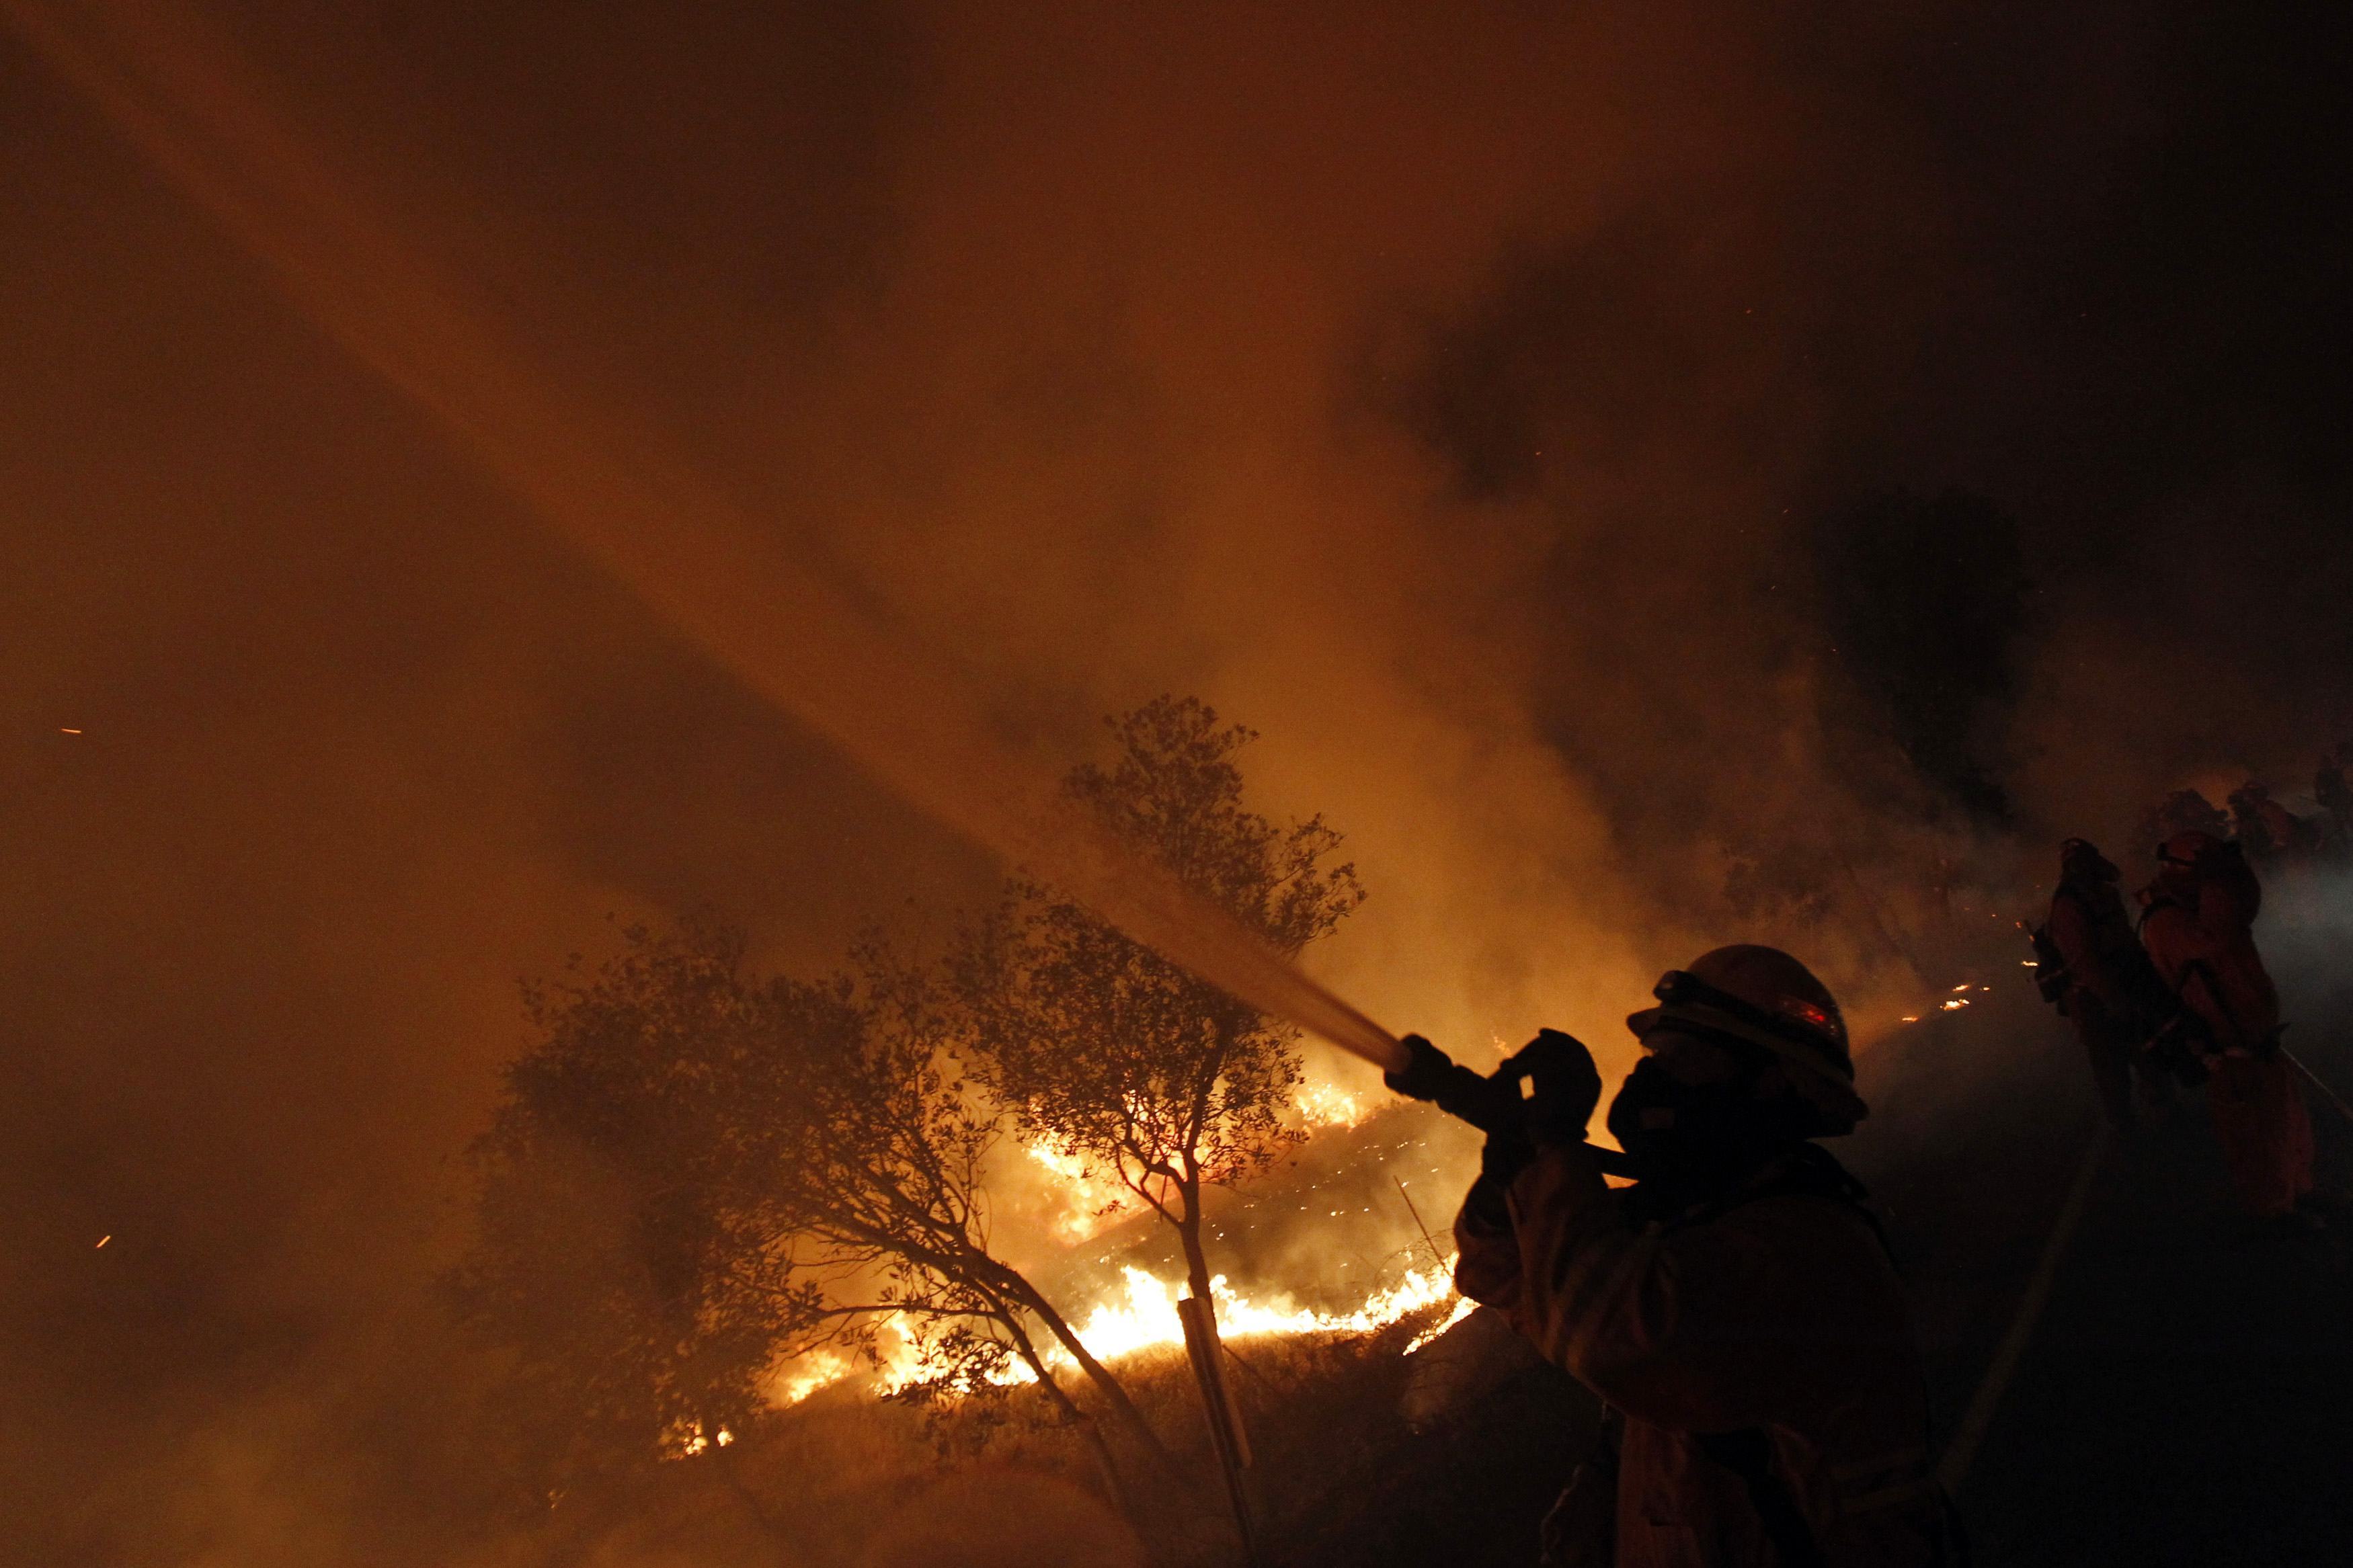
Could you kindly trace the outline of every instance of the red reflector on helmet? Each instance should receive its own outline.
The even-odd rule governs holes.
[[[1778,1004],[1780,1011],[1826,1034],[1832,1034],[1836,1032],[1831,1016],[1824,1009],[1798,997],[1783,997]]]

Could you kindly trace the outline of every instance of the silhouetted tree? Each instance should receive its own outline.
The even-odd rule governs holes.
[[[631,928],[623,952],[583,982],[531,990],[528,1006],[541,1040],[512,1067],[491,1129],[478,1143],[480,1239],[450,1280],[463,1314],[513,1354],[512,1394],[545,1437],[539,1465],[551,1479],[675,1454],[749,1423],[768,1403],[766,1382],[781,1363],[825,1347],[872,1358],[886,1320],[913,1339],[917,1366],[902,1396],[988,1396],[1021,1368],[1092,1447],[1116,1482],[1110,1447],[1048,1354],[1059,1343],[1099,1392],[1113,1418],[1163,1461],[1167,1456],[1123,1389],[1034,1284],[991,1252],[984,1169],[1004,1121],[955,1075],[922,974],[875,947],[859,953],[854,974],[817,983],[746,978],[741,934],[693,920],[666,932]]]
[[[1193,1295],[1208,1300],[1211,1272],[1202,1241],[1202,1192],[1262,1170],[1295,1134],[1283,1118],[1300,1078],[1296,1029],[1250,1007],[1128,938],[1051,887],[1016,879],[1001,907],[966,933],[955,967],[971,1033],[976,1073],[1015,1112],[1028,1133],[1096,1171],[1109,1172],[1178,1236]],[[1065,781],[1071,800],[1288,956],[1331,932],[1363,898],[1352,865],[1328,865],[1341,838],[1317,816],[1280,826],[1245,808],[1236,754],[1255,736],[1196,700],[1164,697],[1106,722],[1118,748],[1110,766],[1081,765]]]

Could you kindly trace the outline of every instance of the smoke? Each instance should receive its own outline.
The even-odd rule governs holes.
[[[1623,1057],[1622,1015],[1660,970],[1732,936],[1781,939],[1861,999],[1903,994],[1940,909],[2003,890],[2013,842],[2122,830],[2154,795],[2205,770],[2297,772],[2348,733],[2342,451],[2341,146],[2316,132],[2329,40],[2094,8],[1851,7],[1787,21],[1694,6],[1211,9],[1098,19],[1066,7],[662,8],[249,4],[210,9],[320,145],[559,383],[708,477],[761,551],[823,577],[976,675],[1004,735],[1042,760],[1080,755],[1098,713],[1194,690],[1265,735],[1247,761],[1264,810],[1327,814],[1373,895],[1316,963],[1339,993],[1470,1058],[1554,1023]],[[467,1530],[459,1348],[438,1337],[420,1284],[463,1232],[453,1166],[520,1035],[512,982],[601,942],[600,919],[714,903],[786,967],[825,963],[862,921],[970,900],[992,870],[521,513],[438,432],[354,364],[29,52],[8,52],[0,142],[16,196],[0,230],[0,451],[14,571],[0,585],[6,1188],[0,1450],[19,1482],[23,1561],[160,1562],[198,1539],[244,1561],[455,1560]],[[2014,518],[2027,582],[2014,681],[1971,710],[2015,827],[1981,826],[1888,737],[1886,669],[1833,666],[1817,540],[1871,497],[1953,486]]]
[[[980,1473],[935,1486],[893,1521],[860,1558],[860,1568],[913,1568],[945,1563],[985,1568],[1121,1568],[1146,1560],[1128,1530],[1098,1501],[1071,1487],[1025,1475]]]

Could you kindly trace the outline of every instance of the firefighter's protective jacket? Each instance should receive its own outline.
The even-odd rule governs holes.
[[[2069,1013],[2083,1012],[2082,1000],[2088,996],[2095,1012],[2116,1020],[2130,1020],[2147,1005],[2147,962],[2120,893],[2109,883],[2070,879],[2062,883],[2052,897],[2045,930],[2066,963],[2070,984]]]
[[[2242,1206],[2259,1215],[2284,1214],[2315,1185],[2313,1131],[2292,1068],[2274,1047],[2281,1027],[2278,995],[2252,938],[2253,911],[2245,897],[2222,880],[2211,880],[2167,891],[2151,901],[2140,934],[2161,976],[2204,1024],[2213,1045],[2224,1054],[2213,1063],[2209,1099],[2218,1142]]]
[[[2140,936],[2162,978],[2204,1022],[2217,1048],[2251,1053],[2269,1044],[2281,1026],[2278,995],[2252,938],[2253,913],[2242,896],[2218,879],[2156,896],[2144,915]]]
[[[1668,1223],[1637,1224],[1581,1147],[1548,1146],[1512,1181],[1501,1209],[1476,1190],[1457,1222],[1462,1293],[1502,1310],[1546,1354],[1622,1414],[1614,1560],[1619,1568],[1763,1568],[1781,1563],[1760,1504],[1792,1504],[1824,1568],[1906,1568],[1957,1562],[1947,1506],[1929,1471],[1923,1374],[1897,1279],[1873,1226],[1851,1203],[1821,1193],[1773,1189],[1768,1169],[1751,1201],[1734,1200]],[[1747,1477],[1722,1458],[1733,1438],[1770,1458]]]

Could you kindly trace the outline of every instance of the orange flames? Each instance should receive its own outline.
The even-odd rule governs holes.
[[[1027,1157],[1054,1178],[1049,1188],[1052,1208],[1044,1220],[1059,1240],[1069,1243],[1083,1242],[1137,1211],[1136,1195],[1113,1173],[1042,1138],[1023,1146]],[[1303,1083],[1293,1092],[1293,1108],[1299,1128],[1309,1133],[1356,1127],[1371,1112],[1366,1097],[1326,1081]]]
[[[1411,1270],[1348,1310],[1325,1310],[1302,1305],[1285,1290],[1253,1296],[1235,1289],[1224,1275],[1212,1278],[1210,1289],[1222,1337],[1231,1342],[1261,1337],[1373,1333],[1420,1310],[1449,1307],[1405,1348],[1411,1355],[1469,1315],[1475,1304],[1457,1295],[1452,1283],[1453,1258]],[[1049,1140],[1037,1139],[1021,1145],[1022,1153],[1045,1175],[1041,1220],[1065,1246],[1083,1242],[1135,1214],[1141,1204],[1117,1175]],[[1146,1350],[1184,1345],[1177,1304],[1180,1286],[1136,1267],[1127,1267],[1121,1286],[1074,1321],[1077,1337],[1096,1358],[1110,1363]],[[765,1392],[773,1406],[789,1406],[856,1376],[860,1369],[846,1353],[823,1350],[802,1357],[774,1373]],[[1370,1097],[1320,1079],[1301,1084],[1292,1099],[1297,1126],[1310,1133],[1356,1126],[1372,1113]],[[871,1384],[881,1394],[903,1390],[923,1373],[923,1345],[913,1326],[892,1319],[883,1323]],[[1004,1386],[1034,1384],[1037,1375],[1025,1364],[1010,1361],[989,1376]],[[1068,1352],[1056,1346],[1047,1350],[1049,1366],[1057,1371],[1076,1369]],[[682,1452],[701,1452],[696,1433],[681,1445]]]
[[[1293,1106],[1303,1127],[1310,1131],[1354,1127],[1369,1113],[1364,1098],[1327,1082],[1304,1083],[1294,1092]]]
[[[1210,1280],[1221,1337],[1228,1341],[1316,1334],[1367,1334],[1388,1327],[1415,1312],[1451,1301],[1451,1312],[1419,1333],[1402,1353],[1414,1354],[1469,1315],[1476,1304],[1456,1293],[1452,1281],[1454,1257],[1440,1265],[1409,1270],[1394,1284],[1373,1292],[1356,1309],[1331,1312],[1300,1305],[1287,1292],[1255,1298],[1235,1290],[1223,1275]],[[1090,1352],[1107,1363],[1157,1347],[1181,1347],[1185,1339],[1177,1308],[1180,1288],[1141,1268],[1127,1267],[1119,1296],[1097,1304],[1075,1331]],[[777,1405],[789,1405],[849,1378],[855,1370],[847,1356],[820,1351],[800,1359],[771,1380],[768,1397]],[[895,1321],[886,1325],[875,1386],[885,1394],[903,1389],[919,1375],[920,1359],[916,1339]],[[1029,1366],[1014,1361],[991,1376],[991,1382],[1013,1387],[1037,1381]],[[1057,1345],[1048,1352],[1048,1363],[1057,1370],[1075,1370],[1075,1361]],[[710,1446],[697,1431],[681,1444],[681,1452],[694,1455]]]
[[[1050,1191],[1057,1206],[1047,1221],[1058,1238],[1066,1242],[1083,1241],[1128,1215],[1135,1195],[1113,1176],[1100,1172],[1073,1154],[1040,1139],[1025,1145],[1027,1156],[1057,1178]]]

